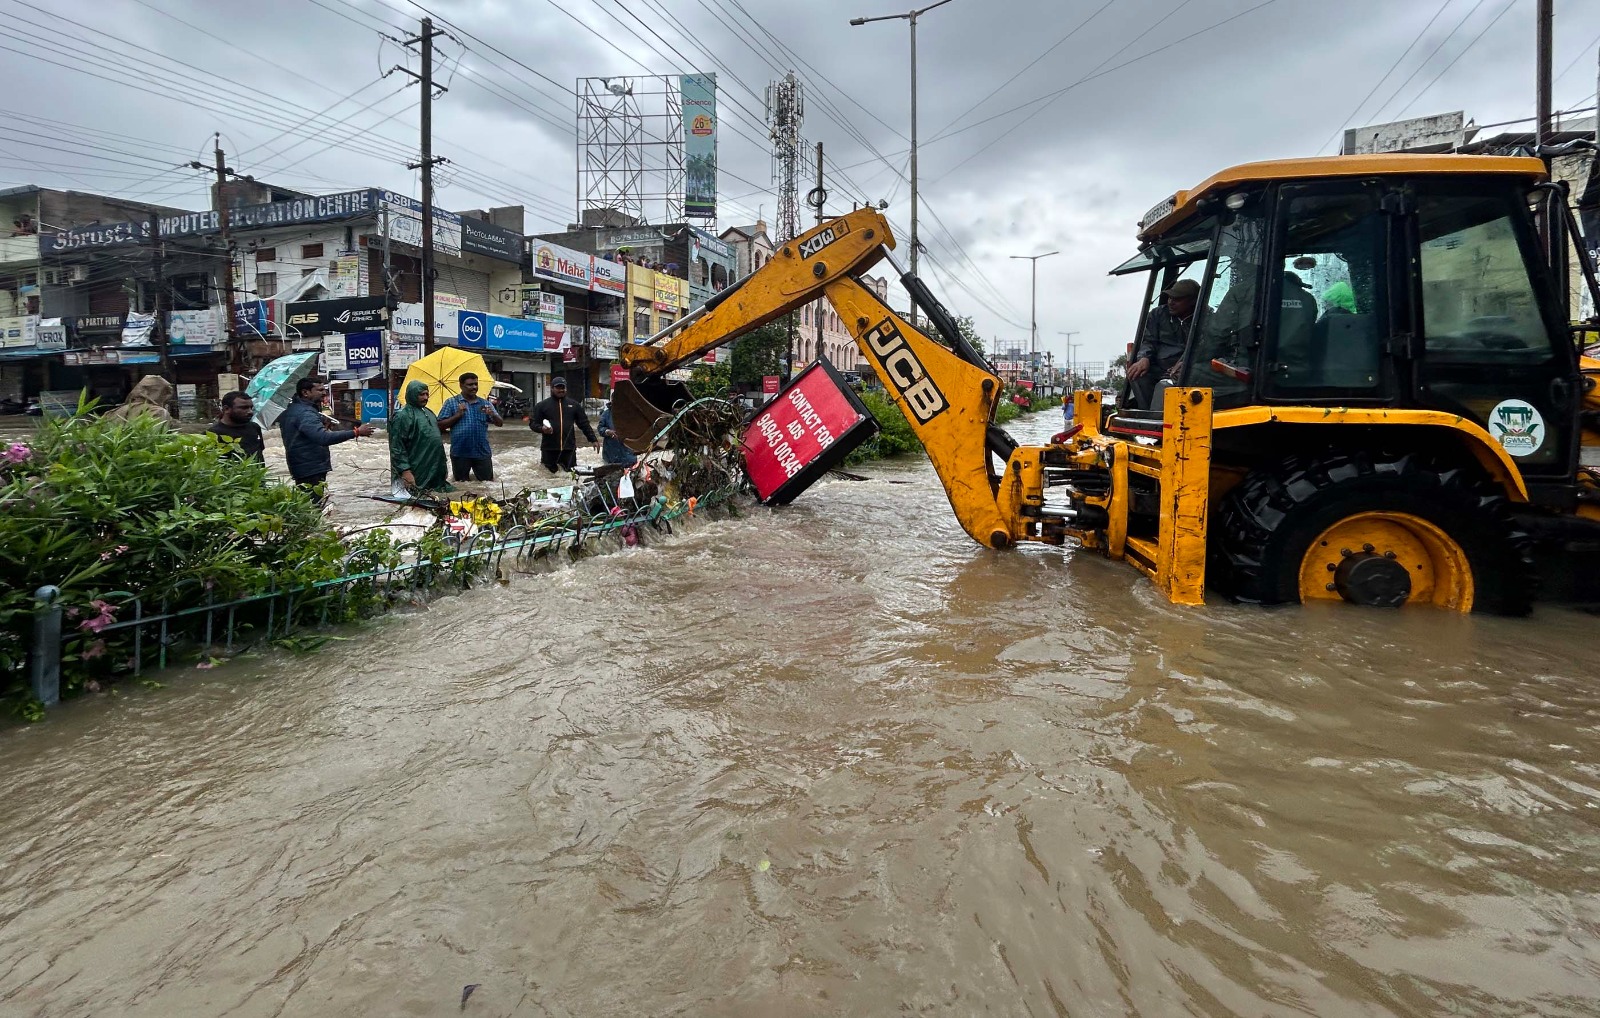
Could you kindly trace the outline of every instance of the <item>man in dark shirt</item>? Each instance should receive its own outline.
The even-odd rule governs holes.
[[[232,440],[227,456],[239,459],[251,459],[264,464],[264,437],[260,426],[253,420],[254,406],[252,398],[243,391],[233,391],[224,395],[221,401],[222,416],[207,429],[208,433],[218,436],[219,440]]]
[[[566,380],[558,375],[551,383],[552,395],[537,405],[530,417],[530,428],[541,434],[541,460],[546,470],[553,474],[561,470],[572,470],[576,463],[576,433],[580,428],[591,444],[598,446],[599,439],[590,424],[581,404],[567,396]]]
[[[1139,409],[1150,409],[1157,381],[1172,374],[1182,363],[1200,289],[1198,282],[1191,279],[1180,279],[1161,293],[1166,302],[1148,316],[1134,358],[1127,368],[1127,378],[1133,390]]]

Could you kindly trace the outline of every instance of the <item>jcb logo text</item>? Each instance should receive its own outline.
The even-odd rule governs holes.
[[[814,256],[824,248],[845,236],[849,228],[843,223],[832,225],[820,233],[802,242],[799,246],[799,251],[801,259],[808,259]]]
[[[926,423],[948,408],[948,402],[914,354],[898,329],[890,320],[886,319],[868,331],[864,336],[872,353],[877,357],[891,380],[918,422]]]

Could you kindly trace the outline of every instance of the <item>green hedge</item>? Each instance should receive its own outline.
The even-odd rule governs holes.
[[[72,695],[88,680],[115,673],[127,650],[118,645],[126,630],[99,640],[100,630],[126,614],[126,593],[144,599],[147,613],[165,602],[172,611],[263,591],[336,577],[348,551],[306,492],[271,480],[264,465],[227,457],[225,447],[211,434],[179,434],[148,416],[126,421],[82,415],[43,421],[33,437],[0,450],[0,711],[25,714],[29,706],[22,669],[35,606],[34,591],[42,586],[58,586],[65,611],[65,632],[73,638],[62,692]]]

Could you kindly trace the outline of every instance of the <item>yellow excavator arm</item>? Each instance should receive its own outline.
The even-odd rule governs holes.
[[[1016,467],[1018,478],[1028,475],[1027,493],[1019,490],[1020,480],[1006,487],[990,471],[989,448],[1007,459],[1015,445],[991,424],[1002,383],[956,331],[948,316],[916,278],[900,272],[914,300],[928,312],[954,349],[943,347],[905,322],[860,281],[859,276],[888,255],[895,242],[888,223],[876,210],[865,208],[827,222],[788,242],[767,263],[658,336],[642,344],[623,344],[619,356],[636,386],[649,383],[669,371],[823,296],[830,302],[924,446],[963,528],[978,542],[992,548],[1008,547],[1029,529],[1017,518],[1020,505],[1037,503],[1038,472]]]

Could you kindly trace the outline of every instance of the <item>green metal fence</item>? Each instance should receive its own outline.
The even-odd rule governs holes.
[[[305,627],[324,627],[356,616],[372,615],[401,603],[413,604],[434,590],[465,589],[482,578],[504,576],[508,557],[513,570],[564,551],[577,552],[629,527],[671,532],[673,521],[693,511],[687,504],[656,500],[646,506],[625,508],[602,493],[599,514],[562,517],[546,524],[516,525],[501,533],[484,529],[456,543],[447,554],[431,556],[416,541],[399,547],[400,561],[393,565],[378,561],[372,553],[356,551],[345,560],[345,575],[301,587],[268,590],[244,597],[220,601],[197,580],[205,603],[173,610],[170,605],[193,600],[182,596],[183,588],[154,606],[130,591],[101,594],[101,599],[117,607],[117,620],[91,633],[66,630],[58,587],[39,588],[27,664],[32,695],[46,707],[59,703],[63,663],[92,642],[121,633],[132,633],[132,651],[122,672],[140,676],[147,668],[164,669],[178,649],[207,657],[218,651],[231,656],[244,633],[270,643]],[[727,503],[735,493],[729,488],[696,499],[695,507],[708,509]]]

